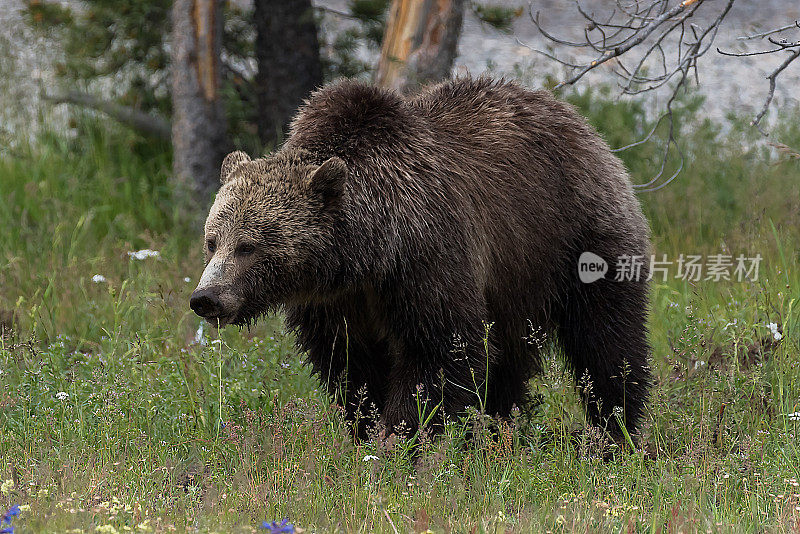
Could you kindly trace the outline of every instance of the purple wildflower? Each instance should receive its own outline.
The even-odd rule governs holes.
[[[20,512],[20,507],[17,505],[13,505],[2,517],[2,523],[10,523],[13,517],[19,516]]]
[[[19,516],[20,512],[20,509],[18,505],[14,505],[2,515],[2,519],[0,519],[0,534],[14,534],[14,528],[11,523],[12,523],[13,518]]]
[[[279,523],[275,521],[269,523],[265,521],[262,523],[261,528],[267,530],[271,534],[294,534],[295,530],[293,525],[289,522],[288,518]]]

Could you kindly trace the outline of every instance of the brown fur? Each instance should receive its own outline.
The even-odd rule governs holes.
[[[316,92],[294,120],[289,140],[275,155],[254,161],[236,152],[223,165],[223,186],[208,219],[205,232],[220,241],[214,258],[223,274],[211,278],[205,289],[235,295],[220,310],[221,322],[247,323],[271,308],[284,305],[287,320],[314,369],[331,391],[343,391],[349,415],[355,419],[362,386],[390,429],[404,422],[412,431],[420,421],[415,396],[419,388],[443,414],[457,414],[470,405],[484,405],[489,412],[505,415],[526,400],[527,380],[539,369],[537,345],[528,341],[532,325],[557,336],[577,380],[588,376],[592,387],[582,388],[591,420],[605,426],[614,406],[624,408],[627,428],[634,430],[641,418],[650,381],[646,334],[647,282],[613,282],[617,256],[649,254],[648,229],[624,168],[597,134],[574,109],[543,91],[529,91],[513,83],[480,79],[458,79],[431,86],[409,98],[354,81],[339,81]],[[606,279],[585,285],[577,279],[577,260],[584,250],[604,257],[612,268]],[[242,238],[256,244],[256,252],[242,259],[233,251]]]

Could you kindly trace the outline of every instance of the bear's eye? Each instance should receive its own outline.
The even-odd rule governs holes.
[[[216,244],[216,240],[214,239],[208,239],[206,243],[207,248],[209,253],[213,254],[216,250],[217,245]]]
[[[255,245],[248,243],[242,243],[237,246],[236,251],[235,251],[237,255],[242,256],[247,256],[253,254],[255,251]]]

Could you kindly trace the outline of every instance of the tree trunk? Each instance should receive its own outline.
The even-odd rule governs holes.
[[[227,149],[226,122],[220,91],[221,82],[220,53],[223,21],[220,2],[216,0],[174,0],[172,11],[172,47],[171,58],[173,117],[172,123],[173,159],[173,171],[179,182],[197,201],[205,202],[218,187],[220,165]]]
[[[310,0],[255,0],[254,19],[256,30],[255,52],[258,68],[256,83],[258,102],[258,131],[261,142],[275,148],[282,142],[289,123],[298,108],[311,91],[322,83],[322,69],[319,52],[319,45],[313,7]]]
[[[400,91],[406,91],[424,83],[442,80],[449,77],[457,52],[457,46],[462,26],[466,0],[393,0],[375,82],[382,86],[393,88]]]

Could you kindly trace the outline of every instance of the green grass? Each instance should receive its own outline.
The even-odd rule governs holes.
[[[421,438],[416,458],[405,439],[354,443],[337,407],[319,392],[277,317],[247,332],[227,329],[204,345],[194,342],[199,323],[186,302],[202,266],[200,228],[176,206],[168,181],[170,163],[166,149],[88,121],[79,122],[76,139],[47,135],[36,148],[1,155],[0,180],[0,318],[15,327],[0,343],[0,509],[18,503],[25,509],[15,523],[20,532],[250,532],[263,521],[287,517],[305,531],[564,532],[796,532],[800,525],[800,422],[785,416],[800,411],[800,214],[800,163],[778,161],[763,149],[741,149],[747,131],[737,127],[722,136],[714,124],[697,124],[681,137],[689,155],[686,171],[668,189],[642,195],[657,254],[726,253],[764,256],[757,283],[661,281],[653,285],[651,326],[657,382],[638,448],[602,460],[596,435],[586,432],[579,401],[557,355],[550,351],[543,375],[530,385],[542,402],[537,410],[511,424],[490,424],[478,413],[450,425],[442,439]],[[638,107],[595,97],[576,100],[614,145],[630,141],[642,116]],[[654,165],[653,150],[623,154],[637,181],[647,181]],[[787,120],[778,138],[800,147],[797,124]],[[159,250],[160,257],[137,261],[126,254],[141,247]],[[776,342],[766,324],[780,324],[782,339]],[[94,274],[103,274],[106,283],[91,282]]]

